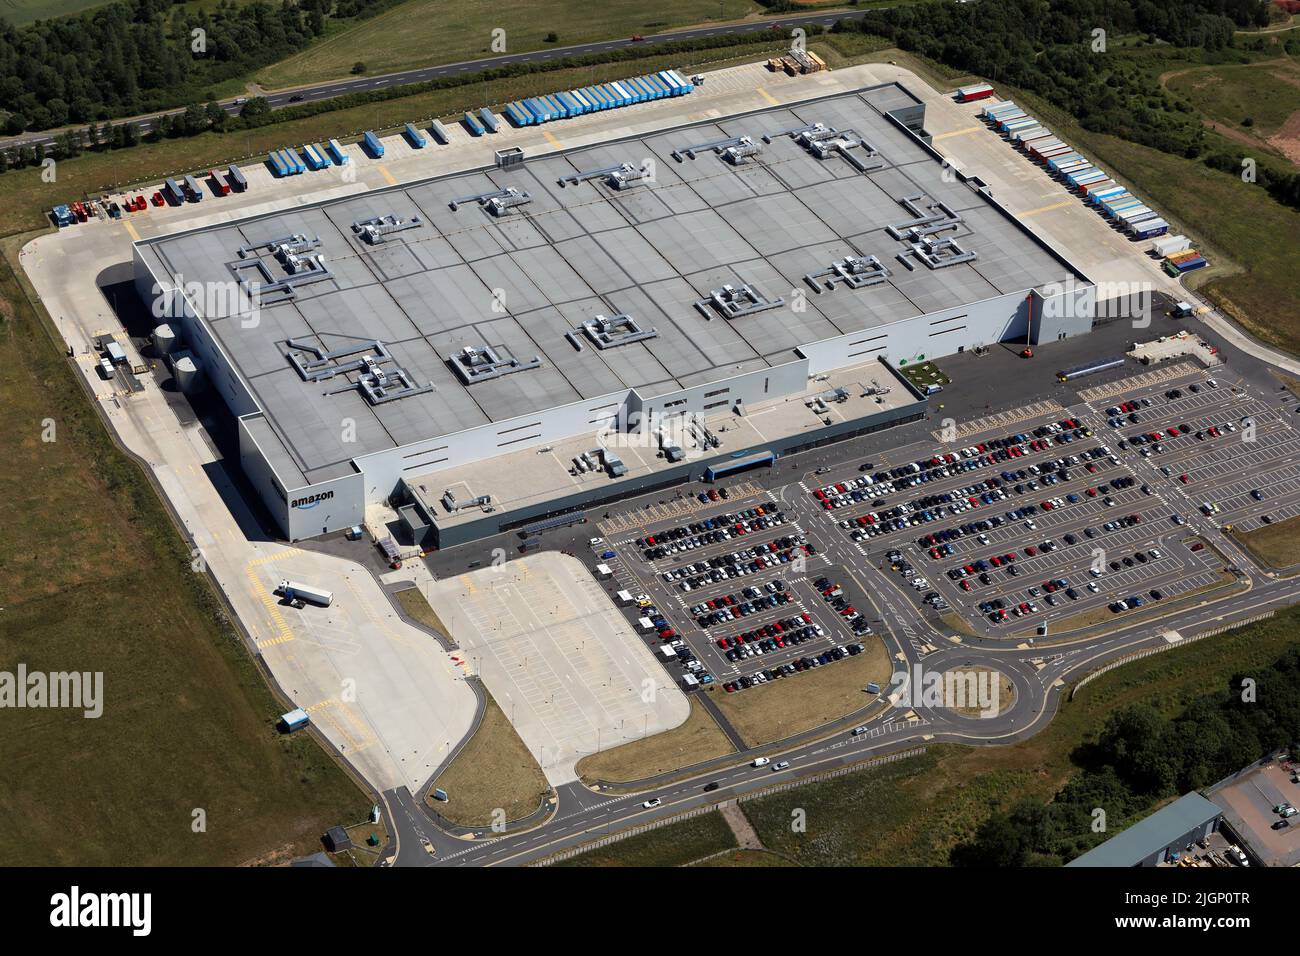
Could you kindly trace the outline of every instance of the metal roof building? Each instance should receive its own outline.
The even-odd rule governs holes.
[[[1223,810],[1198,793],[1192,792],[1183,796],[1067,864],[1080,867],[1119,867],[1154,866],[1169,860],[1173,854],[1181,854],[1191,845],[1217,830]]]
[[[136,284],[143,297],[170,299],[164,310],[240,422],[244,466],[286,536],[294,540],[359,523],[366,502],[401,497],[407,480],[611,427],[635,430],[635,420],[729,412],[807,391],[818,376],[851,366],[906,362],[1027,335],[1031,309],[1036,340],[1078,334],[1091,328],[1091,311],[1054,307],[1090,284],[1087,279],[935,154],[919,136],[924,106],[902,87],[894,84],[540,156],[509,168],[484,167],[136,243]]]

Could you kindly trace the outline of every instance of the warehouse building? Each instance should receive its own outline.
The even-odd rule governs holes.
[[[1072,867],[1122,867],[1155,866],[1173,861],[1218,830],[1223,814],[1221,808],[1194,791],[1181,797],[1067,864]]]
[[[1091,283],[1063,258],[1023,228],[978,185],[945,165],[925,141],[923,104],[900,86],[891,84],[520,160],[518,151],[490,166],[200,228],[135,244],[136,286],[238,421],[242,465],[285,536],[296,541],[363,522],[368,504],[392,503],[416,543],[445,547],[642,491],[767,463],[779,455],[922,417],[927,403],[893,370],[905,364],[1009,340],[1039,342],[1085,333],[1092,327]]]

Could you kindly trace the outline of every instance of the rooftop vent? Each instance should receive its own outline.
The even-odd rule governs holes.
[[[504,354],[504,348],[466,346],[449,359],[450,364],[465,385],[469,385],[541,366],[541,359],[535,355],[530,361],[522,362]]]
[[[779,297],[771,301],[753,285],[748,283],[738,287],[727,284],[712,292],[708,297],[699,300],[694,304],[706,318],[712,318],[712,309],[726,319],[734,319],[780,307],[784,304],[784,299]]]
[[[404,220],[394,215],[390,214],[381,217],[377,217],[353,222],[351,228],[358,237],[370,245],[377,245],[386,242],[390,236],[403,231],[422,226],[422,222],[418,216],[412,216],[410,220]]]
[[[456,199],[449,202],[449,208],[454,212],[462,205],[468,203],[475,203],[497,217],[501,217],[511,209],[530,203],[532,198],[527,192],[512,186],[503,189]]]
[[[653,338],[658,335],[657,330],[653,329],[643,330],[631,316],[624,314],[610,316],[599,315],[582,323],[581,330],[598,349],[603,349],[625,345]]]

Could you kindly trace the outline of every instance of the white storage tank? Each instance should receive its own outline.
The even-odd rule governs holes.
[[[186,350],[173,355],[172,369],[177,388],[184,394],[199,390],[202,369],[201,364]]]
[[[180,338],[170,325],[164,323],[154,329],[152,335],[152,342],[156,352],[160,356],[170,356],[180,348]]]

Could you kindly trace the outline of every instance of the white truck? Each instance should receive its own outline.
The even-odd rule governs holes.
[[[332,602],[332,593],[328,591],[308,585],[283,579],[280,584],[278,590],[285,600],[297,607],[302,607],[304,602],[311,603],[323,607],[329,607]]]
[[[631,593],[626,590],[621,590],[616,593],[616,597],[619,604],[623,606],[627,606],[634,603],[634,599]]]
[[[606,564],[596,564],[595,570],[597,578],[603,580],[612,577],[612,569]]]

